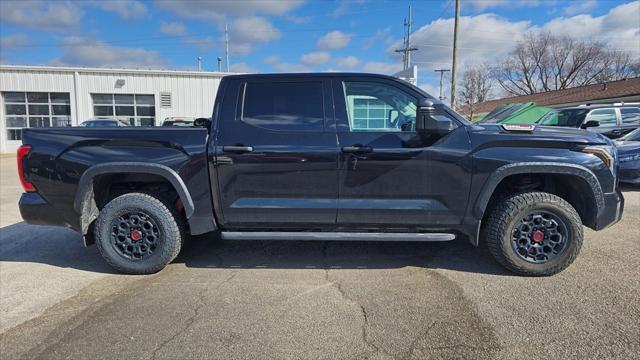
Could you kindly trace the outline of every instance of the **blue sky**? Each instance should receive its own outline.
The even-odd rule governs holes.
[[[326,71],[331,70],[391,73],[401,69],[401,58],[392,51],[401,45],[404,21],[410,2],[413,8],[413,27],[412,44],[420,49],[412,56],[420,71],[420,85],[433,93],[438,81],[433,69],[450,67],[454,1],[356,0],[347,1],[261,0],[212,1],[132,0],[81,1],[1,0],[0,5],[0,59],[1,63],[110,67],[195,69],[197,56],[202,56],[205,70],[215,70],[217,56],[224,57],[223,31],[226,23],[230,31],[231,70],[245,72]],[[604,41],[613,48],[631,52],[640,57],[640,1],[587,0],[581,1],[537,0],[461,0],[460,68],[479,63],[490,63],[511,50],[518,39],[530,31],[542,30],[587,39]]]

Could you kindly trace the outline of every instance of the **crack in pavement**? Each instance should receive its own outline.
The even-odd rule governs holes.
[[[429,333],[435,326],[438,322],[434,321],[427,327],[425,331],[424,331],[414,338],[414,339],[409,346],[409,347],[405,355],[400,358],[402,359],[410,359],[416,349],[419,340],[427,337]]]
[[[185,321],[185,326],[180,330],[175,333],[167,339],[161,343],[153,350],[152,349],[151,359],[156,359],[159,351],[175,339],[180,335],[186,332],[196,321],[200,311],[206,304],[204,300],[205,294],[208,290],[214,290],[218,289],[223,285],[227,283],[233,279],[237,275],[237,271],[233,271],[229,276],[219,283],[213,288],[205,287],[200,293],[197,298],[199,303],[200,303],[197,307],[193,309],[193,315]]]
[[[327,257],[328,241],[325,241],[321,250],[325,273],[325,280],[337,289],[342,298],[355,305],[359,308],[361,314],[363,319],[363,323],[361,328],[362,332],[361,339],[368,347],[373,348],[374,353],[381,352],[389,356],[394,356],[372,342],[368,331],[369,323],[369,317],[365,307],[357,301],[347,295],[340,282],[330,279],[329,274],[330,267],[328,266]]]

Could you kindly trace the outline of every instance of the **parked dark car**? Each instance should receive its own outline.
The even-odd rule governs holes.
[[[565,269],[578,255],[583,239],[583,225],[598,231],[619,221],[625,204],[615,176],[618,165],[614,144],[604,136],[575,129],[506,124],[472,124],[421,89],[396,78],[370,74],[319,73],[315,74],[262,74],[225,76],[221,81],[211,119],[196,119],[194,128],[26,129],[18,156],[20,178],[25,191],[20,200],[21,215],[28,223],[65,226],[82,233],[86,245],[95,242],[104,259],[118,271],[139,274],[158,272],[177,256],[186,236],[217,231],[223,239],[295,240],[448,241],[459,237],[477,245],[483,240],[497,261],[515,273],[525,275],[550,275]]]
[[[172,118],[167,118],[163,121],[162,126],[165,127],[175,126],[186,127],[190,127],[194,126],[194,122],[195,118],[176,117],[170,117]]]
[[[619,163],[618,177],[620,182],[638,185],[640,185],[640,129],[637,129],[617,140],[616,145],[618,151]]]
[[[555,111],[547,114],[538,121],[539,125],[552,126],[559,126],[572,127],[586,129],[602,134],[612,139],[618,138],[640,127],[640,107],[634,103],[633,104],[595,105],[590,105],[558,109]]]
[[[90,119],[83,122],[78,125],[80,127],[126,127],[130,126],[126,123],[117,119],[103,118],[97,118],[93,119]]]

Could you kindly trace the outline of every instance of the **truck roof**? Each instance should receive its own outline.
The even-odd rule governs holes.
[[[379,78],[390,79],[396,81],[401,80],[393,76],[371,73],[342,72],[315,72],[313,73],[271,73],[249,74],[226,75],[225,78],[234,79],[264,78],[292,78],[329,77],[364,77]]]

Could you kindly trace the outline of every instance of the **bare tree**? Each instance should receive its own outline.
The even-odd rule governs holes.
[[[475,114],[475,104],[488,100],[492,94],[493,81],[490,76],[490,71],[488,65],[478,65],[480,66],[468,67],[466,68],[463,74],[462,80],[459,86],[458,99],[456,99],[462,103],[457,108],[462,109],[466,116],[471,120]]]
[[[523,41],[519,42],[511,53],[492,69],[492,76],[501,87],[508,93],[514,95],[522,95],[586,85],[606,81],[611,81],[638,75],[637,67],[632,60],[629,52],[611,50],[602,42],[590,40],[586,41],[581,41],[565,36],[555,36],[549,33],[529,33]]]

